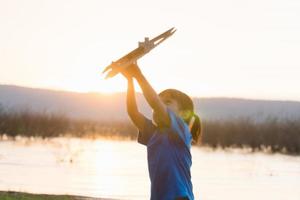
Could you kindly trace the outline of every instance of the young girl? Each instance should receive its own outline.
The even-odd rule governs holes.
[[[148,168],[151,184],[151,200],[178,200],[183,199],[194,200],[190,169],[192,164],[190,150],[192,141],[196,144],[201,132],[201,126],[199,117],[192,111],[194,110],[192,99],[182,92],[174,89],[168,89],[162,92],[158,95],[145,78],[136,64],[133,64],[121,73],[128,79],[127,102],[127,112],[134,125],[139,129],[138,142],[147,146]],[[133,79],[136,79],[143,92],[144,97],[153,110],[153,120],[148,119],[138,111],[135,96],[135,92]]]

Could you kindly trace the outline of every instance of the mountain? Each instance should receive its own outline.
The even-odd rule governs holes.
[[[8,85],[0,85],[0,108],[7,110],[12,110],[17,111],[22,110],[26,110],[49,113],[60,113],[76,119],[89,119],[106,121],[117,120],[128,120],[125,107],[126,93],[118,93],[110,95],[106,95],[97,93],[81,93],[30,88]],[[292,101],[254,100],[231,98],[193,98],[195,106],[196,112],[200,115],[202,119],[217,120],[229,120],[239,118],[249,118],[260,121],[270,117],[274,117],[280,119],[289,119],[300,118],[300,102]],[[151,110],[148,106],[142,94],[137,94],[137,100],[140,111],[150,118]]]

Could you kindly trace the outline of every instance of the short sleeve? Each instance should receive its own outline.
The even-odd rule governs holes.
[[[149,140],[152,136],[156,130],[157,128],[152,122],[150,119],[146,118],[145,117],[145,122],[143,127],[140,131],[139,129],[138,138],[138,143],[145,145],[147,145],[147,144]]]
[[[192,136],[192,135],[190,132],[187,124],[171,110],[168,108],[167,107],[167,111],[169,115],[170,119],[170,126],[167,131],[170,136],[176,138],[182,139],[182,140],[187,146],[191,146]]]

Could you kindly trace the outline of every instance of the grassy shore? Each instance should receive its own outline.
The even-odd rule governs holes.
[[[109,200],[109,199],[86,197],[81,196],[65,195],[58,195],[40,194],[35,194],[19,192],[5,191],[0,191],[0,199],[3,200]],[[110,200],[113,200],[111,198]]]

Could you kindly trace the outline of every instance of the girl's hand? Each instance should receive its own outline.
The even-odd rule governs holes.
[[[136,62],[134,63],[133,63],[121,72],[123,76],[127,78],[127,79],[131,79],[140,75],[141,73],[141,71],[138,66]]]

